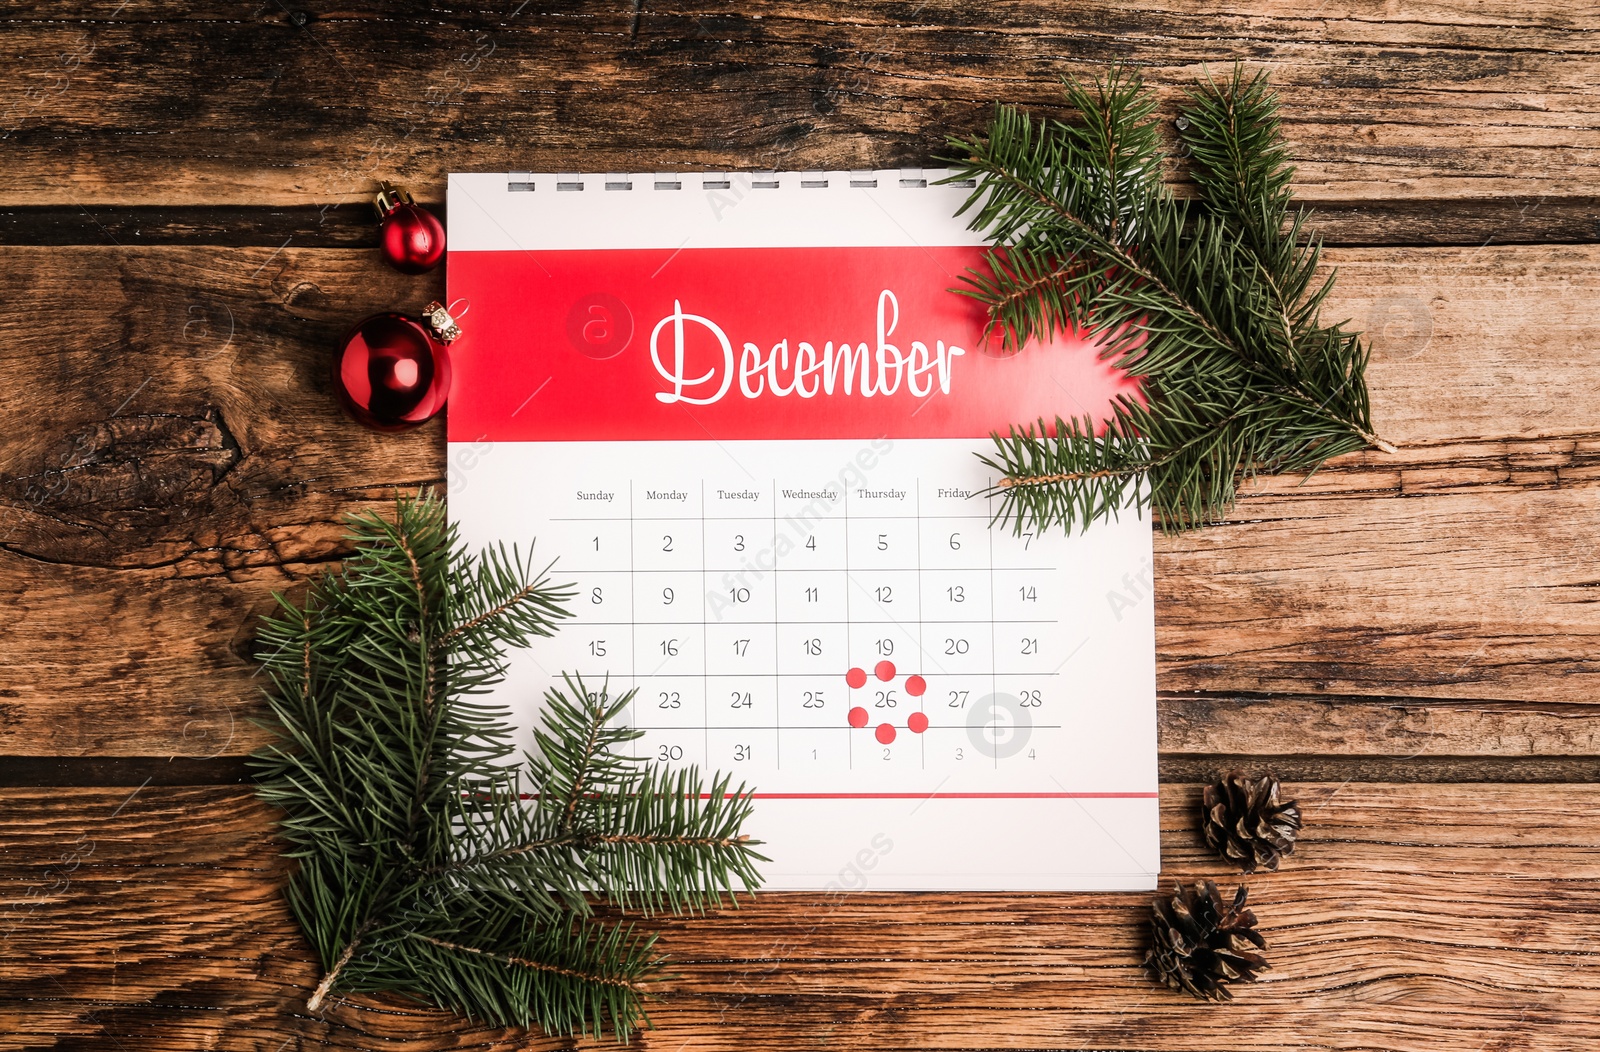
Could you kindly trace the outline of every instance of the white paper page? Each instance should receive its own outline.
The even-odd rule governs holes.
[[[974,456],[993,447],[967,420],[1010,411],[1024,366],[989,359],[943,310],[951,262],[978,240],[951,216],[964,191],[901,185],[900,173],[876,173],[880,184],[806,189],[791,172],[720,214],[695,190],[599,189],[598,176],[452,176],[451,295],[472,301],[451,400],[449,510],[470,546],[530,542],[576,590],[572,618],[555,637],[516,654],[497,698],[513,707],[527,742],[541,696],[565,671],[637,693],[624,718],[643,732],[637,753],[665,763],[728,772],[756,790],[750,834],[763,841],[769,889],[1153,889],[1159,865],[1151,525],[1133,509],[1077,535],[993,527],[995,473]],[[832,335],[861,318],[857,388],[807,389],[799,338],[814,314]],[[846,275],[858,250],[892,250],[855,279],[864,309],[829,306],[832,285],[801,273],[808,264]],[[1090,396],[1057,375],[1067,405]],[[560,179],[586,189],[551,192]]]

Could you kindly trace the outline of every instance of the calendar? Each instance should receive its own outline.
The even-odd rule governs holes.
[[[995,522],[997,477],[979,458],[1013,421],[1099,417],[1136,385],[1070,334],[1015,355],[986,339],[982,307],[951,290],[980,259],[985,240],[954,215],[970,189],[939,183],[940,172],[456,174],[449,179],[449,296],[465,314],[448,414],[450,516],[469,546],[528,544],[575,595],[557,635],[516,653],[494,699],[509,708],[529,749],[543,693],[567,672],[634,696],[622,718],[641,732],[637,753],[660,763],[727,772],[754,790],[750,834],[764,842],[766,887],[805,890],[1129,890],[1154,888],[1159,865],[1151,525],[1135,506],[1074,536]]]

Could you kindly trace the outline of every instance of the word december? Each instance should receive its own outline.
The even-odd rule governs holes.
[[[859,393],[863,397],[895,394],[903,383],[912,396],[928,397],[936,386],[940,394],[949,395],[952,360],[967,353],[963,348],[937,339],[932,350],[922,341],[912,341],[906,351],[887,341],[899,323],[898,299],[888,288],[879,294],[876,311],[876,345],[826,342],[820,351],[810,342],[797,341],[791,366],[789,339],[785,338],[764,352],[755,343],[744,342],[735,368],[735,351],[725,331],[708,317],[686,313],[676,299],[673,313],[659,320],[650,334],[650,353],[656,370],[673,388],[655,395],[662,403],[713,404],[730,392],[737,372],[740,393],[749,400],[767,393],[780,397],[795,394],[802,398],[824,395]],[[721,364],[692,379],[685,375],[685,327],[689,324],[701,326],[715,338],[722,354]],[[672,329],[671,365],[663,361],[660,335],[670,325]],[[697,394],[714,386],[715,394]]]

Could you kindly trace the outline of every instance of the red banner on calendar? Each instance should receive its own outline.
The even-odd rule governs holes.
[[[980,438],[1015,423],[1060,416],[1106,418],[1115,395],[1136,390],[1135,382],[1099,359],[1095,348],[1074,337],[1004,356],[984,346],[984,311],[974,300],[949,291],[981,256],[977,247],[843,247],[505,252],[454,252],[450,260],[450,298],[466,300],[465,334],[450,348],[456,374],[448,415],[451,441],[824,439],[829,438]]]

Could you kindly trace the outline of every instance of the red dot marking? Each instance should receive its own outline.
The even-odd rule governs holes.
[[[917,712],[911,714],[908,719],[908,728],[914,733],[921,734],[926,730],[929,724],[928,717],[923,713]]]
[[[910,696],[919,697],[925,693],[926,689],[926,683],[923,677],[916,675],[912,675],[906,680],[905,687],[906,691]]]
[[[865,685],[867,678],[866,671],[858,667],[854,667],[848,670],[846,677],[848,686],[852,688],[860,688]]]
[[[896,735],[896,731],[893,725],[888,723],[882,723],[876,728],[875,733],[876,740],[880,743],[886,745],[891,744],[895,739]]]
[[[875,674],[879,680],[887,682],[893,679],[896,671],[893,662],[886,660],[878,662],[875,668]]]
[[[858,706],[850,709],[848,715],[848,721],[851,727],[858,728],[865,727],[869,719],[869,715],[866,709]]]

